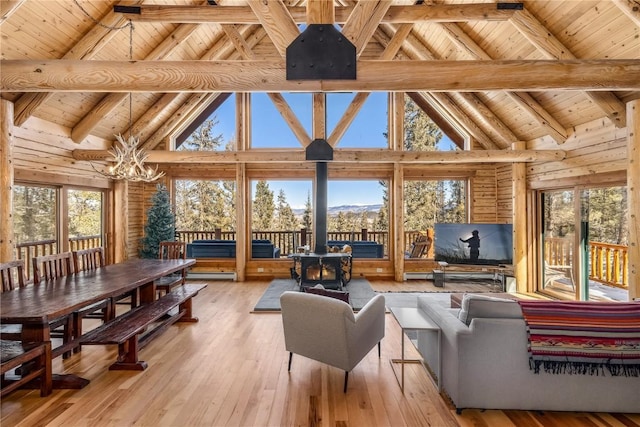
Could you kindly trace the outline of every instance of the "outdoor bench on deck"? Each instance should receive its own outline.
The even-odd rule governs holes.
[[[1,395],[3,396],[35,379],[40,379],[40,394],[43,398],[51,393],[51,341],[40,343],[24,343],[17,341],[1,340],[1,366],[2,382]],[[19,378],[5,378],[6,373],[27,363],[34,362],[29,371]]]
[[[207,286],[206,284],[186,284],[175,288],[160,298],[148,304],[144,304],[129,311],[102,325],[82,336],[80,340],[82,345],[101,345],[118,344],[118,357],[117,362],[110,366],[109,370],[144,370],[147,366],[146,362],[138,360],[138,351],[150,340],[169,326],[177,321],[184,322],[198,322],[197,318],[192,316],[192,299],[201,290]],[[144,335],[140,336],[150,326],[157,322],[157,326]],[[168,315],[176,307],[180,307],[177,314]]]

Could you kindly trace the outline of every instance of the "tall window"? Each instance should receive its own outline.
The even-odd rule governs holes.
[[[13,217],[14,235],[16,242],[16,258],[25,260],[28,273],[30,274],[31,259],[35,256],[57,253],[62,250],[73,250],[103,246],[104,202],[104,192],[97,190],[16,184],[13,193]],[[58,202],[66,194],[66,204]]]
[[[328,185],[328,213],[327,222],[328,240],[373,241],[383,245],[385,256],[388,256],[389,242],[389,225],[388,180],[364,180],[329,180]]]
[[[70,249],[77,249],[102,246],[103,224],[103,193],[100,191],[73,189],[67,190],[68,228],[68,235],[70,243]]]
[[[310,93],[282,93],[272,100],[269,94],[263,93],[252,93],[251,98],[251,148],[302,148],[300,141],[279,109],[288,109],[294,114],[307,135],[311,135],[312,97]]]
[[[467,218],[466,207],[466,180],[404,180],[404,214],[405,248],[411,255],[411,245],[421,236],[427,236],[433,239],[433,231],[435,223],[465,223]],[[419,257],[423,258],[432,257],[432,252],[420,252]]]
[[[276,247],[280,249],[280,256],[285,256],[295,252],[297,246],[301,245],[304,238],[303,233],[310,233],[312,225],[312,184],[310,180],[253,180],[251,184],[252,192],[251,217],[251,224],[252,240],[267,240]]]
[[[175,180],[175,206],[176,228],[177,232],[186,234],[180,238],[186,241],[203,238],[213,239],[217,230],[223,233],[220,237],[230,240],[235,239],[236,221],[235,203],[236,199],[236,186],[235,181],[225,180]]]
[[[358,101],[355,93],[330,93],[326,95],[327,105],[327,136],[331,135],[340,121],[345,118],[345,114],[350,107],[358,106],[358,111],[342,137],[338,142],[336,148],[388,148],[388,92],[374,92],[367,94],[358,94],[367,97],[361,105]]]
[[[235,96],[229,96],[219,105],[214,103],[215,110],[208,115],[200,119],[200,122],[195,122],[176,139],[176,151],[230,151],[236,149],[235,120]]]
[[[16,241],[18,245],[23,243],[45,241],[57,241],[57,188],[29,185],[15,185],[13,195],[13,213],[14,235]]]

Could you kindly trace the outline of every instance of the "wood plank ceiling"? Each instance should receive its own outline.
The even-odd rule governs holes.
[[[408,91],[426,110],[445,111],[485,149],[506,149],[514,142],[539,140],[560,146],[577,126],[601,118],[625,128],[625,103],[640,97],[640,4],[639,0],[524,1],[520,4],[478,0],[396,1],[351,0],[265,1],[220,0],[215,2],[195,0],[102,1],[88,0],[47,1],[31,0],[3,0],[0,18],[2,97],[15,103],[15,125],[28,126],[29,118],[36,117],[70,129],[71,138],[80,145],[89,137],[112,141],[114,133],[126,133],[129,126],[128,91],[133,91],[133,130],[149,149],[164,145],[166,138],[224,91],[268,92],[283,114],[287,114],[287,104],[277,91]],[[298,35],[303,23],[335,23],[356,48],[358,77],[356,81],[285,81],[285,49]],[[139,13],[115,13],[115,6],[139,6]],[[130,52],[128,19],[134,26]]]

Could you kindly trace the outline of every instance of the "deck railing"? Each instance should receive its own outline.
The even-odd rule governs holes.
[[[591,264],[589,274],[589,279],[594,280],[607,285],[627,289],[628,287],[628,250],[627,246],[615,244],[610,244],[598,242],[589,242],[589,247]]]
[[[268,239],[277,247],[281,249],[281,256],[283,257],[296,252],[298,247],[306,245],[313,247],[313,243],[312,233],[306,229],[303,228],[298,230],[282,231],[252,231],[252,240],[261,239]],[[384,231],[371,231],[364,228],[359,231],[341,232],[327,232],[327,239],[332,240],[373,241],[383,244],[385,248],[385,253],[388,253],[388,232]],[[176,239],[186,243],[190,243],[195,240],[236,240],[236,235],[235,231],[224,231],[218,229],[211,231],[176,231]]]
[[[628,246],[591,241],[589,245],[590,258],[589,279],[611,286],[628,289]],[[313,248],[312,234],[304,228],[299,230],[287,231],[252,231],[252,239],[267,239],[280,249],[283,257],[296,252],[296,248],[308,244]],[[544,252],[547,265],[572,265],[573,253],[573,239],[555,238],[546,238]],[[25,260],[27,276],[31,277],[32,258],[57,252],[57,239],[36,241],[16,244],[16,258]],[[359,231],[341,232],[327,232],[328,240],[374,241],[383,244],[385,249],[384,253],[388,254],[389,237],[387,231],[372,231],[363,228]],[[209,239],[236,240],[236,232],[217,229],[212,231],[176,231],[176,239],[188,243],[194,240]],[[69,250],[78,250],[101,246],[103,238],[99,235],[76,237],[69,239]],[[410,252],[412,244],[423,231],[404,231],[404,252]],[[433,247],[423,257],[433,258]]]
[[[590,265],[588,266],[589,276],[589,280],[595,281],[603,284],[624,289],[628,289],[628,247],[624,245],[613,244],[591,241],[589,243],[589,253]],[[544,248],[545,260],[549,266],[560,265],[568,266],[572,265],[573,255],[573,239],[561,238],[545,238],[545,246]]]

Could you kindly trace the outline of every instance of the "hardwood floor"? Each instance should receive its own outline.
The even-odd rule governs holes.
[[[88,346],[67,360],[54,359],[54,373],[75,373],[92,381],[83,390],[55,390],[51,396],[41,399],[37,390],[18,390],[1,400],[1,427],[21,426],[354,426],[640,426],[640,415],[548,412],[466,410],[458,416],[453,407],[439,395],[425,370],[420,365],[407,365],[404,396],[392,372],[389,359],[399,357],[400,330],[391,315],[387,315],[386,330],[381,359],[374,350],[350,373],[348,393],[342,393],[343,372],[300,356],[294,356],[291,373],[287,372],[288,354],[285,350],[280,315],[276,313],[249,313],[267,286],[268,282],[244,282],[212,281],[194,300],[194,314],[200,318],[200,323],[172,326],[141,351],[141,358],[150,364],[145,372],[108,371],[117,354],[115,347]],[[406,283],[378,282],[371,284],[379,291],[416,291],[429,286],[425,282],[411,281]]]

